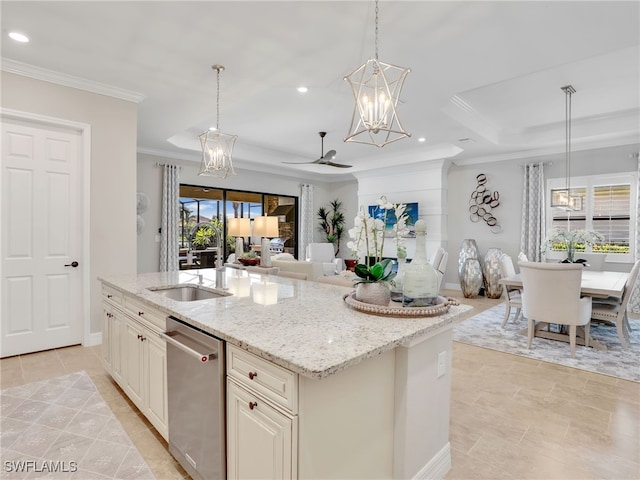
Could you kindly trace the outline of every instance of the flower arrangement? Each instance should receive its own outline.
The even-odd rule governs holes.
[[[574,256],[576,251],[584,251],[586,246],[592,246],[596,243],[605,241],[603,235],[598,232],[580,229],[568,231],[564,229],[554,228],[548,233],[546,242],[542,247],[543,253],[550,249],[553,251],[566,250],[567,256],[565,262],[574,263]]]
[[[409,231],[407,224],[406,204],[401,203],[393,204],[389,202],[386,196],[382,195],[377,202],[378,207],[384,211],[383,219],[373,218],[362,205],[354,221],[354,227],[349,229],[348,233],[351,240],[346,244],[353,256],[359,259],[364,258],[365,263],[364,267],[369,267],[371,263],[377,264],[382,262],[382,258],[385,240],[385,227],[388,216],[393,211],[397,220],[392,229],[392,237],[395,239],[398,257],[406,256],[406,247],[404,247],[404,237]]]

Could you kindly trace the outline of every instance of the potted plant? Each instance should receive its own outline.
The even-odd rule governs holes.
[[[260,262],[260,257],[253,251],[248,251],[250,252],[243,253],[238,257],[238,261],[242,264],[246,266],[254,266],[259,264]]]
[[[320,221],[319,230],[325,234],[327,242],[333,244],[335,248],[335,255],[338,255],[340,248],[340,240],[343,234],[344,230],[345,219],[342,211],[342,203],[339,199],[335,199],[330,202],[329,208],[321,207],[318,210],[317,215]]]
[[[354,270],[357,278],[354,282],[356,286],[355,300],[382,305],[388,305],[391,295],[389,283],[397,276],[393,271],[393,259],[382,259],[384,246],[387,215],[393,211],[397,220],[392,229],[398,257],[406,257],[406,250],[402,243],[403,237],[408,231],[406,224],[407,216],[405,212],[406,206],[401,203],[393,205],[383,194],[378,201],[378,205],[385,213],[382,219],[374,219],[363,206],[361,207],[358,214],[354,220],[354,227],[348,232],[351,239],[347,244],[355,258],[361,259],[365,263],[357,263]],[[381,291],[370,295],[370,291]]]
[[[390,290],[387,283],[394,279],[396,274],[393,270],[393,263],[392,259],[385,259],[370,266],[363,264],[357,264],[355,267],[355,274],[358,278],[354,282],[356,289],[356,300],[367,303],[387,306],[390,301]]]

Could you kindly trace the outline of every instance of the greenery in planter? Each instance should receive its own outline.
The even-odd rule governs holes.
[[[389,282],[395,278],[396,274],[393,270],[393,259],[385,259],[376,263],[370,267],[364,264],[357,264],[355,267],[355,273],[358,278],[354,282],[354,284],[362,283],[366,283]]]
[[[321,231],[326,235],[326,240],[334,245],[336,257],[338,255],[340,248],[340,240],[343,234],[345,221],[344,214],[342,211],[342,203],[339,199],[335,199],[330,202],[329,207],[320,207],[318,210],[317,215],[320,222],[319,229]]]

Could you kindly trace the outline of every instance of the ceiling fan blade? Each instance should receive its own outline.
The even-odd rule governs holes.
[[[336,151],[334,150],[329,150],[322,158],[330,160],[334,159],[336,155]]]
[[[299,165],[304,164],[314,164],[325,163],[321,161],[323,160],[322,159],[318,159],[313,161],[307,162],[282,162],[280,163],[287,164],[295,164]]]
[[[332,162],[331,163],[330,161],[325,164],[333,167],[344,168],[351,168],[352,166],[353,165],[340,164]]]

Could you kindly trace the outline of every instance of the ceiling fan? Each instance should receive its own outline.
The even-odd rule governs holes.
[[[325,156],[324,149],[324,137],[326,136],[326,132],[318,132],[321,138],[321,157],[313,161],[309,162],[282,162],[288,164],[315,164],[328,165],[333,167],[344,168],[351,168],[352,165],[341,164],[332,162],[336,155],[336,150],[329,150]]]

